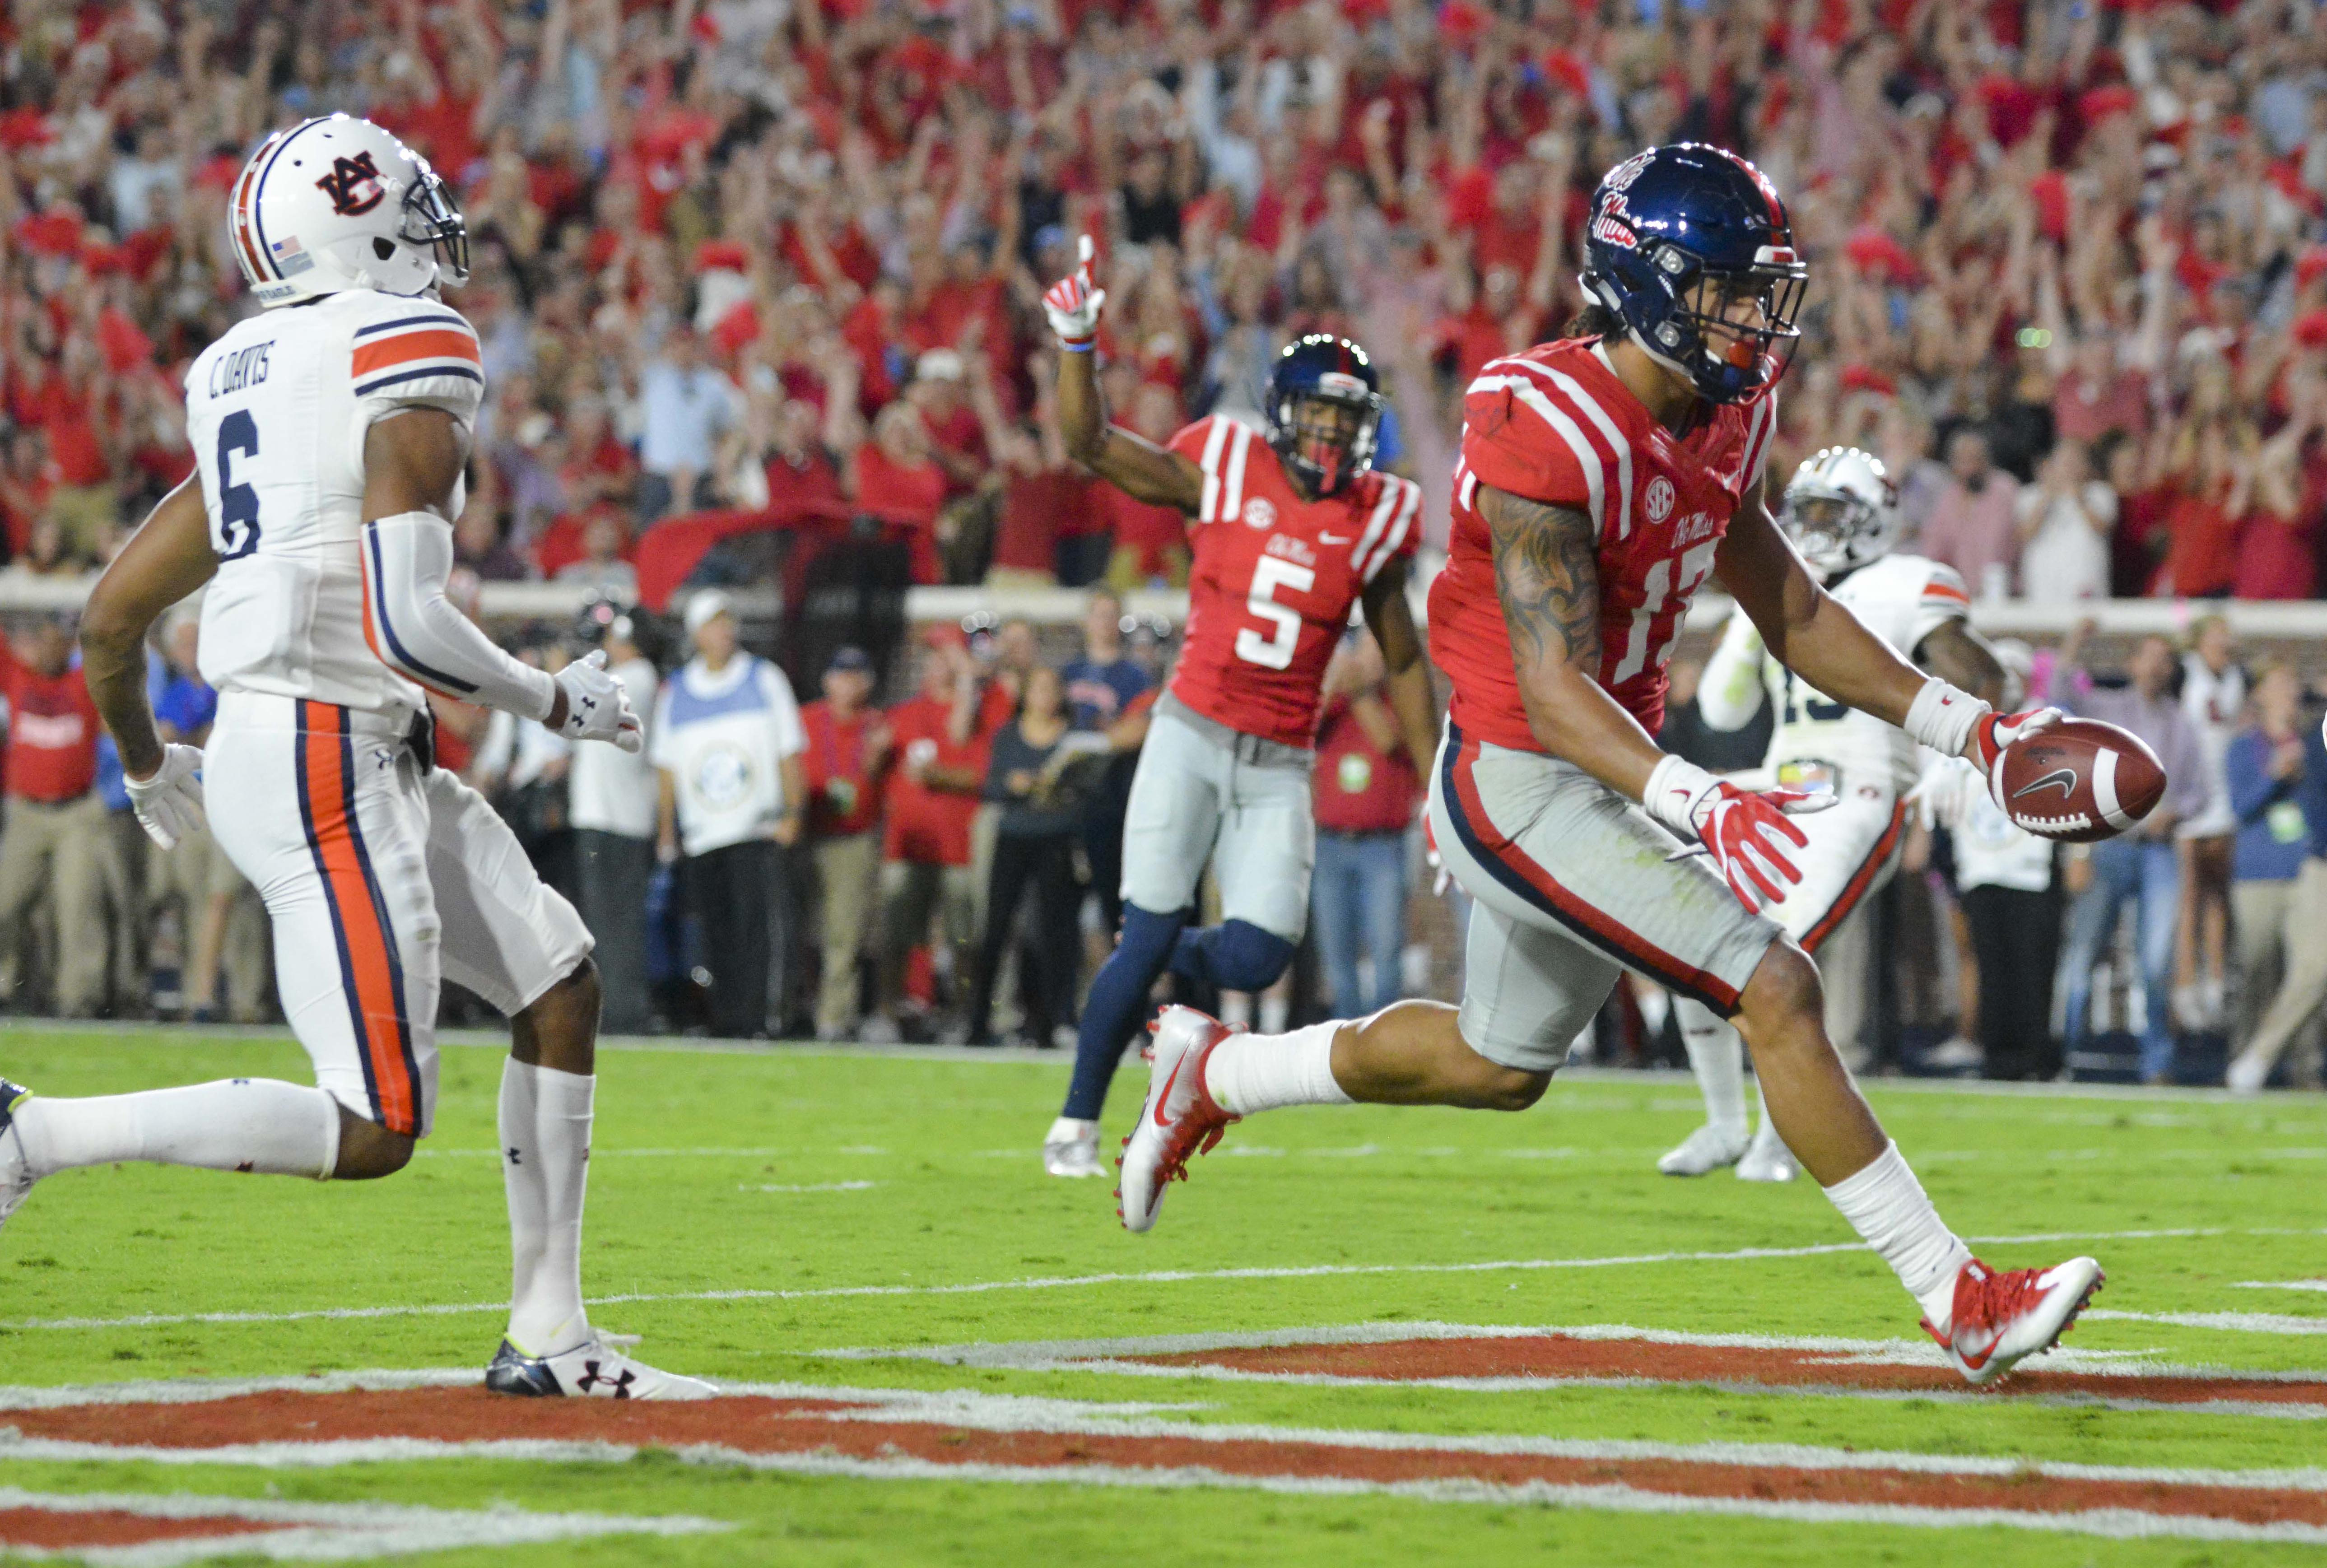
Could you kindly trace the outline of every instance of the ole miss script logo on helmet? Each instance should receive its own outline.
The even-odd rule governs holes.
[[[316,182],[317,187],[331,198],[335,213],[342,217],[359,216],[373,210],[383,201],[386,191],[370,150],[363,150],[351,156],[335,156],[332,172]]]

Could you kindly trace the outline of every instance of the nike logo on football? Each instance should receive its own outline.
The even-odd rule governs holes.
[[[2073,769],[2062,768],[2051,772],[2014,791],[2011,798],[2015,800],[2042,789],[2058,787],[2065,798],[2072,798],[2078,775]]]

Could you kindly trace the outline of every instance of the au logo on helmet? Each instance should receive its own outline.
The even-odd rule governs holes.
[[[332,201],[335,213],[343,217],[360,216],[375,209],[387,194],[372,154],[368,148],[354,154],[335,156],[332,172],[315,182]]]

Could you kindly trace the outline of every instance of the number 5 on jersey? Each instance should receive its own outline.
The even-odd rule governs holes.
[[[235,410],[223,416],[219,425],[217,463],[220,489],[212,546],[223,564],[255,554],[260,542],[259,503],[257,490],[236,477],[236,461],[238,456],[246,463],[257,457],[259,448],[256,421],[248,410]]]
[[[1275,628],[1272,634],[1265,638],[1251,628],[1239,629],[1234,647],[1239,659],[1273,669],[1286,669],[1294,657],[1303,623],[1300,611],[1275,602],[1273,594],[1280,585],[1299,593],[1309,593],[1316,583],[1315,570],[1266,554],[1258,558],[1247,603],[1248,613]]]

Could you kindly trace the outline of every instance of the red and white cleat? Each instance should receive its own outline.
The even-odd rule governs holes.
[[[1956,1278],[1950,1333],[1941,1334],[1927,1318],[1920,1326],[1945,1349],[1949,1361],[1972,1385],[1985,1385],[2000,1378],[2023,1358],[2050,1349],[2070,1327],[2106,1278],[2098,1263],[2090,1257],[2077,1257],[2046,1270],[2024,1269],[1998,1274],[1976,1259],[1965,1264]]]
[[[1164,1189],[1173,1181],[1185,1181],[1187,1159],[1214,1148],[1229,1125],[1241,1119],[1220,1109],[1204,1087],[1204,1069],[1213,1046],[1237,1031],[1194,1009],[1177,1005],[1165,1008],[1152,1026],[1153,1042],[1145,1053],[1151,1064],[1151,1082],[1138,1121],[1125,1141],[1118,1161],[1117,1212],[1126,1230],[1145,1233],[1155,1223]]]

